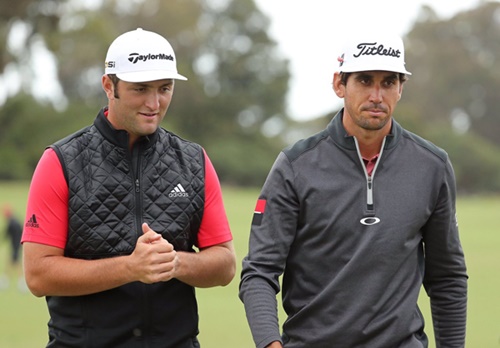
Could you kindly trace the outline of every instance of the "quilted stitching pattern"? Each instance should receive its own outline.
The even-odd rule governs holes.
[[[142,152],[137,163],[138,173],[136,177],[130,154],[125,149],[110,143],[92,126],[85,131],[56,144],[64,162],[69,183],[70,196],[69,201],[69,231],[66,252],[69,256],[83,258],[98,258],[131,253],[141,232],[140,224],[147,221],[153,230],[160,233],[179,250],[190,250],[195,243],[203,212],[204,202],[204,178],[203,153],[200,146],[181,139],[163,129],[159,130],[160,136],[156,142]],[[170,192],[180,183],[189,197],[179,196],[171,196]],[[135,180],[139,179],[139,192],[136,192]]]

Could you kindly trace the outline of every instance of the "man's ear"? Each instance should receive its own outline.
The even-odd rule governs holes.
[[[114,99],[115,92],[114,89],[114,85],[108,75],[104,74],[102,77],[101,81],[102,87],[105,92],[108,99],[110,100]]]
[[[332,87],[334,91],[339,98],[344,98],[345,92],[345,86],[343,83],[342,85],[341,76],[339,72],[335,72],[333,76]]]
[[[402,96],[403,88],[404,84],[402,83],[400,83],[399,93],[398,100],[398,101],[400,100]]]

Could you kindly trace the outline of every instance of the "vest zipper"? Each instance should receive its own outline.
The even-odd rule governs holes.
[[[139,237],[143,234],[142,229],[142,223],[144,222],[143,215],[143,208],[141,190],[141,176],[142,152],[142,147],[140,144],[136,144],[133,148],[132,153],[132,174],[135,188],[136,218],[136,226],[138,237]],[[151,334],[148,332],[151,325],[151,316],[147,308],[151,308],[150,297],[148,294],[148,284],[141,284],[142,300],[142,320],[140,325],[137,329],[139,334],[144,340],[145,347],[149,347],[149,341],[147,338]]]
[[[137,234],[140,236],[142,235],[142,225],[143,221],[141,191],[141,166],[140,145],[135,145],[132,150],[132,174],[134,182],[135,189],[136,221]]]

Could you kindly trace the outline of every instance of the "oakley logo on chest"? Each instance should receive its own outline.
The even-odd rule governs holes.
[[[377,224],[381,221],[380,218],[376,217],[367,217],[360,220],[360,223],[364,225],[369,226]]]

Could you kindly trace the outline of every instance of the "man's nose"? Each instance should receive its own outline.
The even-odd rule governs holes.
[[[152,92],[148,94],[145,105],[152,110],[157,110],[159,107],[160,101],[160,97],[159,93],[155,92]]]
[[[381,103],[383,98],[382,97],[383,90],[379,87],[381,86],[376,86],[371,90],[370,97],[370,101],[377,104]]]

